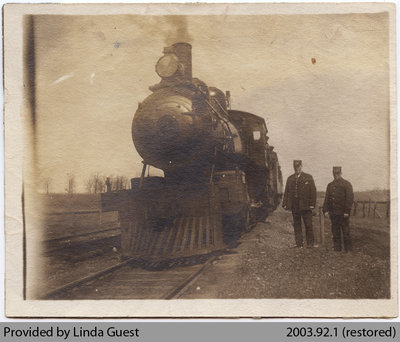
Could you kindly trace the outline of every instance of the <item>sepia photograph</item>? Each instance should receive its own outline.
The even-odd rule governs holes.
[[[386,3],[352,4],[178,4],[4,5],[6,295],[7,317],[396,317],[398,313],[396,100],[395,65],[395,5]]]

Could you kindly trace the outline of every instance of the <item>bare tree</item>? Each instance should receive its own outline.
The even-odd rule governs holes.
[[[86,192],[90,194],[94,194],[101,193],[106,191],[106,177],[97,173],[92,175],[86,180],[85,184]]]
[[[42,180],[42,184],[44,188],[44,192],[45,190],[46,194],[49,194],[50,192],[50,187],[52,183],[52,179],[51,177],[47,177]]]
[[[128,178],[124,176],[117,176],[112,179],[113,190],[123,190],[127,189],[128,182]]]
[[[106,177],[97,173],[98,174],[94,174],[87,179],[85,185],[87,193],[93,194],[102,193],[107,191],[107,182],[109,182],[110,190],[123,190],[127,189],[128,185],[128,178],[124,176],[114,176]]]
[[[114,187],[114,190],[120,190],[121,188],[120,177],[118,176],[117,175],[114,179],[113,183]]]
[[[94,186],[94,182],[92,177],[89,177],[86,182],[85,185],[86,190],[88,194],[89,194],[93,193],[94,189],[93,190]]]
[[[75,187],[76,185],[75,180],[75,176],[73,174],[69,173],[68,175],[67,173],[67,188],[66,186],[65,190],[68,194],[72,196],[75,191]]]
[[[122,176],[121,179],[121,186],[122,190],[124,190],[128,188],[129,180],[126,176]]]
[[[104,191],[105,181],[104,182],[104,177],[98,174],[95,174],[93,177],[93,184],[94,194],[99,193]]]

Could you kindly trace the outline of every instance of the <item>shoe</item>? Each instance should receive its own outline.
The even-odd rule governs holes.
[[[303,246],[303,245],[298,246],[300,245],[295,245],[290,247],[291,248],[301,248],[302,250]]]
[[[307,245],[307,248],[310,249],[319,247],[319,245],[318,244],[314,244],[312,245]]]

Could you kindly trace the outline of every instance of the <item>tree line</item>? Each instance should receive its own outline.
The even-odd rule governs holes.
[[[124,176],[113,176],[107,177],[103,175],[96,173],[87,178],[84,182],[85,193],[92,194],[102,193],[107,191],[107,184],[111,190],[124,190],[129,188],[130,184],[129,179]],[[77,192],[77,184],[76,177],[73,173],[68,173],[66,177],[66,181],[64,190],[67,194],[72,195]],[[46,177],[41,180],[41,185],[43,190],[46,194],[50,194],[52,189],[53,179],[50,177]]]

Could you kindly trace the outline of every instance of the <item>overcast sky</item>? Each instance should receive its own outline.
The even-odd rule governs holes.
[[[178,41],[185,40],[193,45],[193,75],[212,86],[231,91],[232,108],[251,112],[265,118],[269,132],[270,141],[278,154],[285,181],[292,172],[292,159],[302,159],[304,171],[314,176],[318,190],[324,190],[331,179],[331,169],[333,165],[343,166],[343,176],[351,182],[356,190],[389,188],[389,84],[388,15],[382,14],[247,16],[195,16],[179,17],[126,15],[122,16],[40,16],[35,18],[37,141],[40,175],[53,178],[52,191],[63,193],[68,173],[74,173],[82,192],[84,181],[92,174],[137,176],[141,169],[141,158],[135,151],[131,138],[131,123],[138,104],[151,93],[147,87],[160,82],[154,67],[164,47]]]

